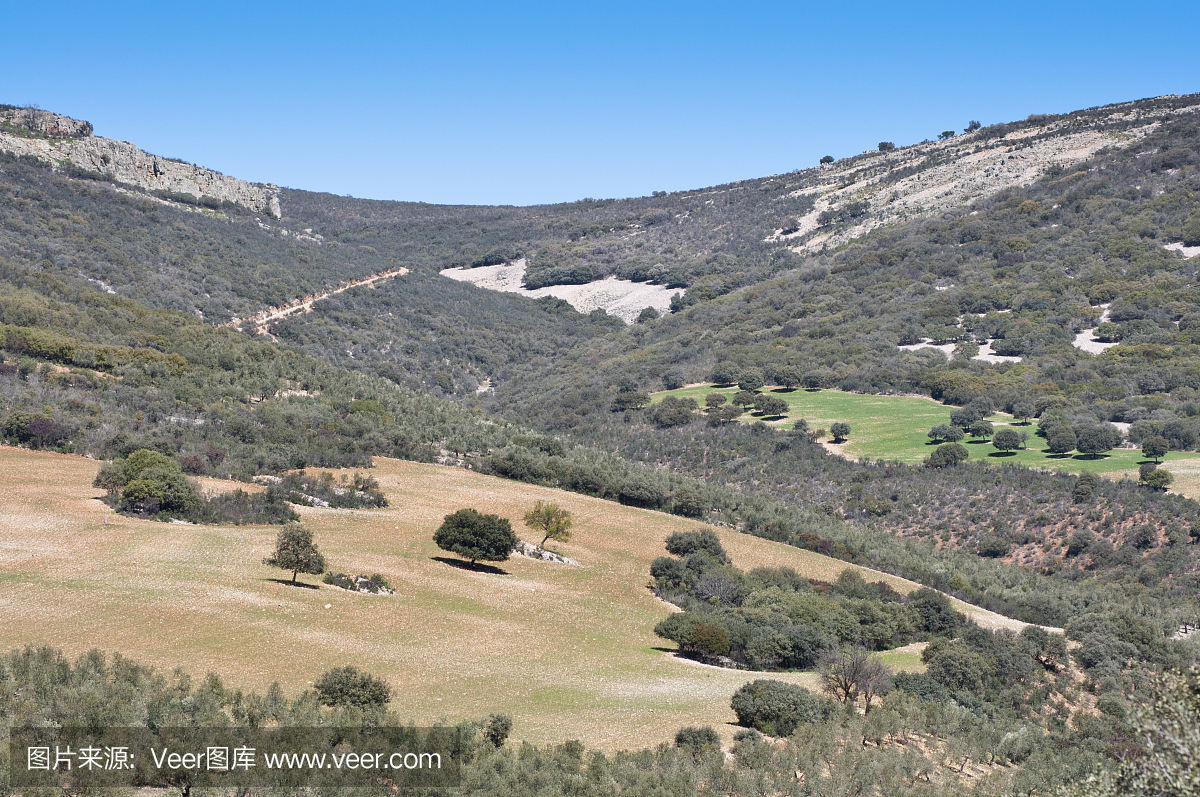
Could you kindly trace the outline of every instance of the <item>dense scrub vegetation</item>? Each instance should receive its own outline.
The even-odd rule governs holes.
[[[747,573],[734,567],[712,530],[674,533],[665,544],[672,556],[655,559],[650,568],[658,596],[685,610],[660,621],[654,632],[677,643],[683,652],[713,663],[757,669],[812,669],[827,651],[849,643],[872,650],[887,650],[920,638],[953,635],[963,621],[943,594],[926,588],[910,596],[902,596],[883,581],[867,583],[855,569],[845,569],[833,585],[803,578],[790,568],[757,568]]]
[[[158,520],[184,519],[196,522],[242,524],[285,523],[299,520],[299,516],[287,505],[282,490],[269,490],[264,493],[252,494],[240,489],[217,495],[203,495],[195,481],[184,475],[182,467],[177,460],[158,451],[139,449],[102,466],[92,485],[105,490],[104,502],[123,513]]]

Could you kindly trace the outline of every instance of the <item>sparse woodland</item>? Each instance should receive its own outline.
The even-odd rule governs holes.
[[[1065,629],[1063,636],[994,633],[956,622],[933,628],[917,596],[904,599],[865,581],[815,585],[781,571],[744,572],[702,547],[654,562],[654,588],[683,609],[661,631],[691,652],[765,670],[811,666],[843,643],[881,650],[921,639],[926,675],[899,674],[865,715],[838,705],[794,726],[789,740],[744,730],[726,762],[701,728],[682,732],[676,745],[606,757],[571,741],[540,750],[470,724],[465,793],[508,793],[625,794],[1045,794],[1107,768],[1109,783],[1141,783],[1138,753],[1157,730],[1148,705],[1190,709],[1178,672],[1197,662],[1195,642],[1171,637],[1200,618],[1200,503],[1144,484],[968,461],[941,467],[841,460],[818,445],[812,430],[736,423],[687,399],[649,405],[649,392],[707,381],[774,382],[863,393],[928,395],[954,410],[1001,410],[1032,419],[1028,430],[1102,452],[1115,422],[1152,460],[1200,447],[1200,261],[1166,245],[1200,246],[1200,119],[1165,112],[1194,98],[1164,98],[1158,126],[1141,140],[945,213],[889,224],[855,240],[800,254],[784,238],[813,207],[814,170],[692,191],[524,208],[457,207],[371,201],[284,189],[278,222],[229,205],[175,207],[87,176],[0,154],[0,433],[5,443],[86,455],[110,462],[96,483],[123,512],[212,522],[291,523],[291,505],[373,507],[384,499],[368,475],[342,484],[296,470],[369,466],[374,455],[442,463],[564,489],[720,525],[892,573],[1026,622]],[[314,694],[246,696],[210,679],[202,685],[94,654],[71,664],[48,649],[10,653],[0,664],[0,713],[8,723],[67,717],[85,690],[100,690],[103,716],[126,721],[151,702],[179,720],[221,716],[303,722],[326,716]],[[685,290],[666,315],[629,326],[599,311],[583,317],[562,301],[492,293],[438,276],[442,268],[507,262],[525,256],[529,287],[619,276]],[[821,231],[842,234],[889,200],[889,186],[964,153],[1014,160],[1032,140],[1003,138],[1047,119],[970,130],[959,148],[900,170],[870,160],[873,193],[820,215]],[[218,325],[378,272],[400,268],[409,274],[335,295],[252,336]],[[190,477],[252,478],[278,477],[262,496],[202,499]],[[1128,130],[1101,108],[1054,118],[1067,129]],[[1072,345],[1082,330],[1114,346],[1098,357]],[[897,348],[926,340],[955,345],[954,354]],[[1021,361],[974,360],[982,345]],[[51,679],[55,693],[19,687]]]

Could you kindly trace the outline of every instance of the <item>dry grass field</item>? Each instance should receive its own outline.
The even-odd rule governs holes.
[[[380,459],[373,471],[392,504],[384,510],[299,509],[333,570],[352,574],[380,572],[397,588],[396,596],[364,596],[321,584],[317,576],[301,576],[313,589],[279,583],[290,576],[260,563],[272,550],[276,527],[213,527],[140,521],[111,514],[91,485],[98,461],[0,446],[0,647],[50,643],[74,655],[95,647],[168,669],[180,666],[196,677],[215,671],[230,685],[262,691],[275,679],[294,694],[332,666],[352,663],[392,683],[394,709],[418,723],[479,717],[499,710],[515,719],[514,737],[541,744],[577,738],[590,747],[609,750],[667,742],[681,725],[711,724],[728,740],[735,729],[728,699],[738,687],[759,675],[705,666],[671,657],[652,627],[672,609],[647,591],[649,565],[671,532],[697,527],[694,522],[560,491],[493,478],[460,469]],[[471,571],[446,563],[430,537],[445,515],[464,506],[502,514],[521,532],[520,518],[538,498],[558,502],[577,518],[572,541],[550,546],[580,563],[579,567],[516,557],[500,564],[504,574]],[[788,565],[809,576],[832,580],[847,565],[811,553],[729,531],[719,532],[737,567]],[[815,675],[796,673],[769,676],[814,687]],[[1020,624],[975,610],[976,619],[989,625]],[[881,576],[906,593],[915,586],[895,577]],[[205,489],[220,489],[220,482],[206,480]]]

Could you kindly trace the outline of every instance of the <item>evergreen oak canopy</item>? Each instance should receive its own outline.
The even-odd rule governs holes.
[[[446,516],[443,523],[434,534],[434,541],[441,548],[467,559],[473,564],[480,560],[493,561],[506,561],[518,542],[508,520],[493,514],[483,514],[470,508],[459,510]]]

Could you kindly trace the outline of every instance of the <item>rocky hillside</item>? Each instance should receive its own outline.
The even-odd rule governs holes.
[[[1104,148],[1123,149],[1137,143],[1161,126],[1165,117],[1194,116],[1200,111],[1200,100],[1194,95],[1185,98],[1167,97],[1105,107],[1099,114],[1034,115],[1022,122],[979,128],[941,139],[889,150],[884,143],[879,149],[829,164],[816,172],[814,183],[793,193],[816,198],[811,211],[776,233],[768,241],[788,241],[797,253],[837,246],[881,227],[911,219],[933,216],[965,206],[1001,190],[1031,185],[1053,168],[1063,169],[1082,163]]]
[[[163,198],[184,197],[215,202],[230,202],[277,218],[281,216],[277,186],[254,184],[195,165],[146,153],[131,143],[95,136],[91,123],[37,109],[0,106],[0,150],[21,156],[30,156],[59,168],[69,168],[159,194]]]

